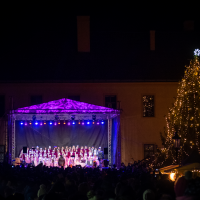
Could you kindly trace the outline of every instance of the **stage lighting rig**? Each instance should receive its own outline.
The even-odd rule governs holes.
[[[59,116],[57,115],[55,115],[55,120],[59,120]]]
[[[36,116],[34,114],[32,117],[33,122],[34,121],[36,120]]]
[[[96,120],[96,115],[92,115],[92,119],[93,121]]]
[[[75,115],[71,115],[71,120],[74,121],[75,119]]]

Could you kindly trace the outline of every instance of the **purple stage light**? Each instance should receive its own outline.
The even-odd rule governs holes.
[[[82,125],[84,125],[84,122],[82,122]]]
[[[43,125],[41,121],[40,124],[41,125]]]
[[[98,120],[97,125],[99,125],[99,121]]]
[[[33,105],[28,107],[18,108],[20,109],[15,110],[15,113],[37,113],[35,114],[44,113],[70,113],[74,112],[79,113],[107,113],[120,114],[120,112],[121,111],[110,108],[99,106],[94,105],[86,103],[63,98],[63,99],[52,101],[45,103],[37,105]]]
[[[54,125],[57,125],[56,121],[55,123],[54,121]]]
[[[27,122],[25,122],[25,126],[27,126]]]
[[[70,125],[70,122],[68,122],[68,125]]]

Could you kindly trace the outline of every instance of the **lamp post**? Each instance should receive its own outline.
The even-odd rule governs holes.
[[[179,137],[177,133],[176,131],[174,137],[172,137],[175,150],[176,150],[176,160],[177,162],[178,150],[179,148],[180,150],[180,143],[181,137]]]

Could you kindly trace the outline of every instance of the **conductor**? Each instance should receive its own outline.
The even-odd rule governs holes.
[[[99,147],[98,150],[98,160],[101,161],[99,160],[104,159],[104,154],[102,150],[101,151],[101,147]]]

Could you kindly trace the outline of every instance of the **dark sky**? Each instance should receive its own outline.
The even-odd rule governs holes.
[[[21,4],[2,6],[1,15],[0,62],[1,71],[0,76],[0,81],[11,81],[18,80],[33,81],[37,80],[50,81],[80,81],[111,80],[148,81],[152,80],[159,81],[166,81],[180,80],[183,74],[185,66],[193,56],[193,52],[195,48],[200,48],[199,31],[200,29],[198,11],[196,5],[155,4],[151,3],[147,4],[143,2],[140,4],[114,5],[103,5],[79,4],[71,6],[67,5],[27,5]],[[77,30],[76,15],[90,15],[90,32],[91,36],[90,41],[91,49],[91,53],[83,53],[77,52]],[[156,30],[156,51],[149,51],[149,30]],[[194,31],[184,31],[183,24],[185,20],[194,20]]]

